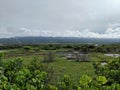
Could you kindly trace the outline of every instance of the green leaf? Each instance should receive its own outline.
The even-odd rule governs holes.
[[[100,85],[108,83],[107,82],[107,80],[105,76],[98,76],[96,79],[97,81]]]
[[[82,75],[82,77],[80,79],[80,85],[86,86],[87,85],[91,83],[92,79],[92,78],[86,75]]]

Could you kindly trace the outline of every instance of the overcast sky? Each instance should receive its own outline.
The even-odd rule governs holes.
[[[120,38],[120,0],[0,0],[0,37],[5,37],[24,36],[55,36],[74,37],[84,37],[111,38]]]

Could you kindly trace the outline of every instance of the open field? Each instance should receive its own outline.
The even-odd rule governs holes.
[[[83,44],[84,45],[76,44],[61,44],[63,45],[57,44],[44,44],[46,45],[34,46],[22,46],[18,48],[12,46],[12,48],[8,46],[9,47],[0,47],[2,48],[0,54],[0,65],[1,65],[0,69],[2,76],[0,76],[1,81],[2,79],[2,84],[0,87],[1,88],[5,90],[8,90],[5,88],[10,88],[14,90],[28,90],[26,89],[33,90],[118,90],[120,85],[117,85],[120,83],[119,78],[120,58],[118,57],[120,54],[120,50],[119,45],[101,45],[99,46]],[[110,89],[105,89],[107,88],[112,88]],[[114,88],[118,88],[118,89],[112,89]],[[116,81],[118,84],[115,84]]]
[[[67,58],[66,57],[62,55],[56,54],[54,59],[56,60],[52,62],[46,62],[43,64],[47,65],[47,66],[52,68],[54,72],[53,74],[53,78],[51,82],[51,83],[55,84],[53,83],[57,81],[57,80],[59,81],[63,75],[70,75],[71,78],[72,76],[72,81],[76,83],[77,82],[79,82],[80,75],[81,76],[84,74],[86,74],[93,77],[96,75],[94,70],[93,63],[95,61],[103,61],[111,59],[113,59],[112,57],[106,56],[105,57],[104,53],[89,53],[88,56],[90,60],[88,61],[90,62],[78,62],[71,60],[67,60]],[[34,56],[34,54],[30,55],[31,54],[26,55],[23,55],[19,54],[22,56],[15,56],[17,57],[12,56],[8,58],[5,58],[4,61],[8,61],[18,57],[22,57],[23,59],[24,66],[25,65],[29,65],[32,60],[37,59],[37,61],[41,61],[41,63],[43,63],[44,57],[44,55],[35,54]],[[18,50],[13,50],[12,53],[15,54],[16,52],[18,53],[22,52]],[[39,53],[50,52],[48,51],[43,51],[45,52],[41,52]],[[53,52],[55,52],[54,50]]]

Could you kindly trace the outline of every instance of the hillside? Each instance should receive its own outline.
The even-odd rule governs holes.
[[[120,43],[120,39],[112,39],[98,38],[82,38],[68,37],[15,37],[13,38],[1,38],[0,40],[0,44],[8,45],[17,44],[21,45],[21,44],[25,45],[26,44],[34,44],[49,43],[85,43],[89,44],[89,43],[104,44],[119,43]]]

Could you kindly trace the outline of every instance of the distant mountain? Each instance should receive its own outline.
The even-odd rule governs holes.
[[[16,44],[20,45],[33,44],[50,43],[90,43],[103,44],[116,43],[120,43],[120,39],[115,39],[111,38],[113,39],[101,38],[83,38],[69,37],[15,37],[13,38],[1,38],[0,41],[0,45],[4,44],[5,45],[11,45]]]

